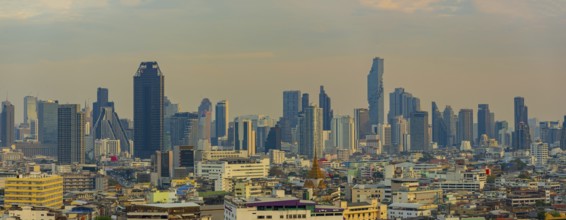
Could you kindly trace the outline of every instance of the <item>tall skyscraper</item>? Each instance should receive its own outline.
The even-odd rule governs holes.
[[[85,159],[84,124],[84,116],[80,109],[80,106],[76,104],[65,104],[59,106],[58,111],[58,163],[61,164],[74,164],[72,163],[85,164]]]
[[[309,98],[309,94],[308,93],[304,93],[302,94],[301,103],[301,111],[299,112],[304,112],[304,108],[308,107],[310,104]]]
[[[485,134],[486,135],[490,138],[494,138],[494,131],[493,133],[494,128],[492,126],[492,113],[490,112],[489,105],[487,104],[479,104],[478,107],[478,137],[475,138],[480,138],[481,136]]]
[[[560,145],[562,150],[566,150],[566,116],[564,116],[563,125],[562,123],[561,138]]]
[[[514,108],[515,130],[513,134],[513,148],[516,150],[529,150],[531,143],[531,139],[529,126],[528,121],[528,108],[525,104],[523,97],[515,97],[514,102]]]
[[[473,142],[473,110],[471,109],[462,109],[459,111],[458,118],[457,140],[456,146],[457,145],[458,145],[463,141],[468,141]]]
[[[368,94],[369,112],[371,126],[372,125],[384,124],[384,90],[383,83],[384,63],[384,59],[377,57],[373,59],[372,65],[367,78],[368,88]]]
[[[2,111],[0,115],[0,136],[1,146],[4,147],[10,147],[15,141],[15,112],[14,105],[12,105],[9,101],[5,101],[3,102],[2,103]]]
[[[54,148],[57,146],[58,133],[58,108],[59,106],[58,101],[47,100],[49,101],[38,101],[38,138],[40,143],[50,146]]]
[[[447,140],[446,142],[448,146],[452,146],[454,145],[456,141],[456,137],[457,125],[458,118],[455,114],[451,106],[446,106],[443,113],[444,122],[445,122],[447,129]]]
[[[163,137],[164,133],[164,108],[164,76],[156,62],[142,62],[134,76],[134,149],[135,156],[144,159],[148,159],[157,151],[163,149],[164,143]]]
[[[275,126],[270,128],[267,138],[266,143],[265,141],[264,153],[268,153],[270,149],[271,150],[281,150],[281,141],[282,143],[281,135],[281,130],[278,124]]]
[[[447,123],[445,122],[444,118],[437,105],[436,102],[432,102],[432,141],[436,143],[439,147],[444,147],[448,146],[448,142],[447,142],[449,138],[448,129]]]
[[[410,119],[413,113],[420,110],[420,99],[414,96],[410,93],[406,92],[404,88],[395,88],[394,92],[390,93],[390,104],[389,108],[390,108],[388,115],[388,119],[390,122],[395,119],[396,116],[402,115],[406,119]]]
[[[282,130],[282,138],[284,142],[292,142],[292,130],[295,129],[298,123],[299,110],[301,109],[300,104],[299,97],[301,96],[301,92],[296,90],[294,91],[283,91],[283,107]]]
[[[410,121],[410,133],[411,147],[411,151],[424,152],[430,150],[430,143],[428,129],[429,129],[428,118],[428,112],[422,111],[417,111],[412,114]]]
[[[253,128],[252,121],[246,119],[242,119],[238,118],[235,122],[235,150],[241,150],[248,151],[248,155],[251,156],[256,154],[255,132]]]
[[[215,125],[216,133],[216,137],[219,138],[225,137],[227,133],[229,120],[229,104],[227,100],[222,100],[217,103],[215,109],[215,121],[216,127]]]
[[[109,100],[109,92],[107,88],[98,88],[97,91],[97,101],[93,103],[92,116],[94,123],[99,119],[101,113],[103,108],[110,107],[114,112],[114,104],[115,103],[107,101]]]
[[[166,96],[164,96],[163,112],[163,131],[164,147],[163,151],[166,151],[172,149],[172,146],[170,140],[171,140],[170,135],[171,137],[171,119],[173,115],[179,112],[179,105],[175,103],[174,103]]]
[[[299,153],[309,158],[313,158],[316,152],[318,158],[321,158],[323,153],[323,140],[322,109],[316,106],[310,106],[303,109],[305,110],[300,118],[299,135]]]
[[[201,140],[205,140],[210,141],[211,139],[211,126],[212,118],[211,120],[212,114],[212,104],[208,98],[204,98],[198,108],[199,118],[199,139]]]
[[[327,130],[327,131],[331,130],[331,124],[333,116],[333,111],[331,105],[331,99],[326,93],[324,89],[324,86],[320,86],[319,101],[319,105],[321,109],[322,107],[323,113],[323,130]]]
[[[25,96],[24,99],[24,124],[26,124],[30,129],[30,135],[28,139],[31,139],[37,141],[38,135],[38,123],[37,102],[37,97],[31,96]]]
[[[389,154],[396,154],[396,153],[409,151],[411,150],[411,146],[409,130],[409,124],[407,120],[401,115],[396,117],[391,125],[391,148],[387,150]]]
[[[499,143],[503,145],[504,144],[509,144],[503,139],[505,139],[505,135],[507,132],[509,128],[508,122],[506,121],[497,121],[496,123],[495,121],[494,132],[496,134],[496,138]]]
[[[368,135],[372,134],[370,121],[369,120],[369,114],[368,109],[362,108],[356,108],[358,109],[354,109],[355,132],[357,140],[361,140],[366,138],[366,135]]]
[[[337,149],[347,149],[352,153],[356,152],[357,148],[355,145],[355,134],[354,121],[351,116],[338,116],[332,119],[331,128],[331,135],[330,135],[333,145]]]
[[[174,114],[170,121],[171,125],[171,132],[170,137],[171,141],[170,141],[173,147],[178,146],[192,146],[196,148],[198,145],[198,113],[182,112]]]

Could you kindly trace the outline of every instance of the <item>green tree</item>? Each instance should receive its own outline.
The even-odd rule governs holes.
[[[112,218],[108,216],[99,216],[94,219],[96,220],[112,220]]]

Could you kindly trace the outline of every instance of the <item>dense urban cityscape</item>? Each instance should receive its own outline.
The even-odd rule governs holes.
[[[374,57],[367,78],[367,99],[369,108],[355,108],[351,115],[334,115],[330,95],[321,85],[317,103],[310,94],[295,90],[282,91],[283,115],[279,118],[268,115],[248,115],[230,116],[230,100],[212,101],[204,97],[196,111],[180,112],[178,106],[164,94],[166,76],[155,61],[141,62],[133,77],[133,120],[119,117],[107,88],[97,88],[96,101],[91,104],[61,104],[55,100],[32,96],[23,97],[25,105],[18,109],[8,100],[3,101],[0,121],[1,159],[0,185],[5,219],[318,219],[566,219],[566,118],[553,121],[539,121],[528,113],[527,100],[522,97],[514,97],[514,122],[498,120],[487,104],[478,104],[477,109],[454,109],[448,105],[442,110],[433,100],[431,112],[421,108],[421,100],[401,87],[389,92],[389,109],[385,115],[384,58]],[[23,122],[15,125],[15,112],[23,111]]]

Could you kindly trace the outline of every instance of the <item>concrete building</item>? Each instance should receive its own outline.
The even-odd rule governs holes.
[[[81,164],[85,164],[85,151],[86,153],[85,144],[85,115],[80,110],[80,106],[77,104],[66,104],[62,105],[59,105],[58,112],[58,129],[57,134],[58,164],[71,164],[76,163]]]
[[[318,158],[322,158],[322,155],[324,151],[323,146],[323,139],[322,116],[322,109],[316,106],[310,106],[305,108],[303,113],[299,119],[299,153],[310,158],[315,157],[315,153]]]
[[[284,164],[282,163],[286,160],[285,156],[285,152],[280,150],[270,150],[269,155],[270,155],[270,159],[272,164]]]
[[[371,125],[384,124],[384,88],[383,84],[384,64],[384,59],[378,57],[374,57],[371,68],[367,77],[367,97],[369,108],[369,117]]]
[[[357,151],[355,132],[354,121],[352,117],[348,116],[337,116],[332,119],[331,128],[331,135],[330,135],[333,145],[334,149],[348,149],[353,153]]]
[[[549,144],[538,141],[531,144],[531,160],[532,164],[538,167],[545,167],[547,164],[549,157],[549,152],[548,145]]]
[[[340,201],[340,208],[343,208],[344,210],[343,214],[344,220],[368,220],[387,219],[387,214],[386,205],[383,205],[383,208],[375,199],[370,202],[350,203],[346,201]]]
[[[437,205],[430,205],[415,203],[393,203],[388,206],[388,219],[406,219],[424,217],[428,217],[432,216],[432,211],[437,209]]]
[[[120,140],[101,139],[97,139],[94,143],[94,159],[96,160],[100,160],[114,156],[119,156],[121,152],[121,144]]]
[[[241,158],[235,158],[231,159],[224,159],[216,161],[198,161],[195,167],[195,174],[199,177],[206,177],[215,181],[215,191],[223,191],[230,192],[233,187],[232,180],[235,179],[258,178],[264,178],[268,176],[270,165],[269,159],[267,158],[256,160]]]
[[[108,189],[108,181],[107,177],[99,174],[89,173],[66,173],[62,174],[63,182],[63,189],[64,193],[76,191],[99,191],[106,192]]]
[[[23,206],[27,205],[32,206],[41,206],[53,208],[60,208],[63,204],[63,179],[61,176],[38,173],[34,173],[24,176],[23,174],[16,177],[6,178],[5,183],[5,190],[4,207],[7,209],[15,205]]]
[[[282,193],[278,193],[271,197],[254,197],[249,199],[226,196],[224,204],[225,205],[224,212],[225,220],[254,219],[274,219],[278,220],[283,219],[328,220],[343,220],[343,208],[328,206],[324,206],[316,205],[314,201],[303,200],[293,197],[285,197]]]
[[[46,207],[21,206],[14,206],[7,210],[8,219],[13,219],[15,220],[19,219],[24,220],[55,220],[59,218],[62,214]]]
[[[166,219],[175,220],[179,219],[188,220],[201,220],[201,214],[200,207],[197,203],[189,202],[187,203],[171,203],[155,204],[131,205],[126,208],[126,220],[159,220]]]

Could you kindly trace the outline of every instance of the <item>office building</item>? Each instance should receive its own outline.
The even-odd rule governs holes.
[[[267,153],[271,151],[269,150],[281,150],[282,136],[281,128],[277,124],[275,127],[271,127],[267,136],[264,147],[264,153]]]
[[[156,151],[163,149],[164,143],[163,137],[164,133],[164,84],[164,76],[161,71],[157,62],[142,62],[139,67],[134,76],[134,151],[135,157],[146,159],[150,158]]]
[[[283,91],[283,107],[282,130],[282,138],[284,142],[292,143],[292,131],[297,127],[298,121],[299,111],[301,108],[301,104],[299,98],[301,95],[301,91]]]
[[[410,140],[409,125],[408,121],[402,116],[397,116],[391,125],[391,148],[387,150],[389,154],[394,154],[402,152],[407,152],[411,150],[410,146],[411,146]]]
[[[384,64],[384,60],[376,56],[373,60],[372,65],[367,78],[367,95],[369,107],[369,116],[371,125],[384,124],[384,88],[383,84]]]
[[[496,140],[500,143],[504,143],[505,141],[503,137],[502,139],[502,133],[505,134],[506,134],[509,129],[509,125],[507,121],[496,121],[495,124],[494,128],[494,132],[496,135]]]
[[[331,130],[331,124],[333,116],[333,111],[331,105],[331,99],[326,93],[324,89],[324,86],[320,86],[319,101],[319,106],[322,110],[323,112],[323,130],[327,131]],[[302,108],[305,109],[304,105]]]
[[[235,122],[235,150],[238,151],[242,150],[244,151],[248,151],[248,155],[256,155],[256,145],[255,130],[254,132],[252,121],[246,119],[238,118]]]
[[[212,104],[208,98],[204,98],[198,108],[199,120],[198,135],[199,133],[199,140],[205,140],[210,141],[211,139],[211,132],[212,126],[211,128],[212,118]]]
[[[112,112],[114,111],[114,104],[113,102],[109,102],[109,92],[107,88],[98,88],[97,91],[97,101],[93,103],[92,114],[93,121],[95,122],[100,118],[100,114],[101,114],[104,108],[111,108]]]
[[[477,138],[481,137],[482,135],[486,135],[490,138],[494,138],[495,134],[494,133],[494,129],[492,125],[492,118],[493,114],[490,112],[489,105],[487,104],[479,104],[478,107],[478,136]]]
[[[547,166],[547,164],[549,157],[549,148],[547,143],[543,143],[543,142],[538,141],[531,144],[531,148],[530,151],[532,159],[532,164],[538,167],[542,167]]]
[[[444,121],[446,125],[447,131],[447,139],[446,144],[449,146],[453,146],[456,142],[456,138],[458,117],[455,114],[451,106],[448,105],[444,110],[443,115]]]
[[[185,112],[181,112],[173,115],[170,119],[170,126],[171,130],[170,135],[170,142],[173,147],[178,146],[182,146],[186,145],[191,146],[198,146],[198,127],[199,118],[198,113]]]
[[[366,136],[372,134],[371,128],[371,124],[369,120],[369,113],[368,109],[362,108],[356,108],[358,109],[354,109],[355,132],[357,140],[362,140],[366,138]]]
[[[430,150],[430,144],[428,131],[429,127],[428,120],[428,112],[422,111],[417,111],[412,114],[410,121],[410,131],[411,151],[425,152]]]
[[[58,108],[59,106],[58,101],[47,100],[49,101],[38,101],[38,134],[39,142],[45,145],[48,145],[53,147],[57,147],[57,143],[58,133],[57,135],[58,127]]]
[[[466,141],[473,142],[473,110],[471,109],[462,109],[459,111],[458,118],[457,140],[457,145],[463,141]]]
[[[560,146],[562,150],[566,150],[566,116],[564,116],[563,125],[562,123],[561,137]]]
[[[514,123],[515,129],[513,135],[513,148],[516,150],[526,150],[530,148],[531,141],[531,137],[530,132],[528,121],[528,108],[525,104],[523,97],[515,97],[514,102]]]
[[[432,141],[436,143],[437,145],[441,147],[445,147],[449,145],[448,143],[449,137],[448,131],[448,127],[446,122],[436,103],[437,102],[432,102]]]
[[[156,151],[155,154],[154,167],[156,174],[157,172],[158,180],[158,185],[163,188],[167,188],[169,186],[174,175],[174,164],[173,151]]]
[[[300,123],[299,128],[299,154],[312,158],[316,155],[319,158],[321,158],[324,150],[323,147],[323,140],[322,117],[322,109],[316,106],[310,106],[305,108],[305,110],[299,119]]]
[[[130,140],[126,133],[126,129],[122,126],[121,121],[117,113],[115,112],[113,107],[102,107],[98,109],[98,117],[95,121],[94,128],[94,140],[98,139],[102,139],[119,140],[121,149],[119,151],[126,152],[130,152]]]
[[[301,103],[301,107],[300,112],[304,112],[304,108],[308,107],[310,104],[309,98],[309,94],[308,93],[304,93],[302,94]]]
[[[389,108],[390,108],[388,115],[388,120],[394,120],[398,116],[402,115],[406,119],[410,119],[413,112],[420,111],[420,99],[414,96],[410,93],[406,92],[404,88],[395,88],[394,92],[390,93],[390,104]]]
[[[173,177],[177,179],[181,179],[187,177],[189,173],[194,172],[195,162],[195,148],[192,146],[173,146],[173,165],[174,173]]]
[[[12,105],[9,101],[6,101],[2,102],[2,111],[0,114],[0,141],[2,147],[10,147],[15,141],[15,112],[14,105]]]
[[[338,116],[332,119],[331,128],[331,132],[330,136],[332,141],[333,147],[336,149],[346,149],[353,153],[357,151],[357,146],[355,145],[356,141],[355,134],[354,121],[351,116]]]
[[[270,166],[270,162],[269,158],[265,158],[257,160],[242,158],[227,158],[219,160],[203,161],[198,161],[195,166],[195,175],[198,177],[205,177],[215,182],[215,191],[221,191],[230,192],[233,187],[233,179],[245,179],[264,178],[268,176]]]
[[[77,104],[66,104],[62,105],[59,105],[58,112],[58,151],[58,164],[71,164],[76,163],[81,164],[85,164],[85,143],[84,139],[85,135],[84,132],[85,128],[84,123],[84,115],[80,110],[80,106]]]
[[[29,175],[21,175],[14,177],[6,178],[5,182],[4,207],[8,209],[17,203],[20,206],[28,206],[56,208],[58,209],[63,206],[63,180],[61,176],[37,173],[33,173]]]
[[[37,97],[31,96],[25,96],[24,99],[24,124],[28,126],[30,129],[30,133],[26,140],[37,141],[38,135],[38,115],[37,106],[38,102]]]
[[[222,100],[217,103],[215,107],[215,126],[216,132],[215,136],[218,138],[222,138],[226,136],[227,135],[229,119],[229,102],[226,100]]]
[[[550,145],[551,146],[559,146],[560,142],[561,134],[562,130],[560,121],[544,121],[539,123],[539,140]]]

